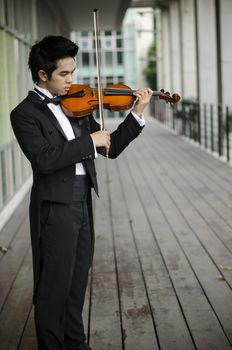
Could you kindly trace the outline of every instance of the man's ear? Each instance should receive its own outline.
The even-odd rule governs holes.
[[[39,77],[42,82],[46,82],[48,79],[47,73],[43,70],[39,70],[38,73]]]

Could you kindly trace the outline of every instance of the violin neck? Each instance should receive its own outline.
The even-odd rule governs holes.
[[[103,91],[104,95],[115,95],[128,96],[132,96],[134,92],[138,91],[136,90],[128,89],[112,88],[104,88]],[[153,96],[158,96],[162,95],[162,92],[158,91],[153,91],[152,97]]]
[[[162,92],[158,91],[153,91],[152,96],[161,96],[162,94]],[[135,92],[138,90],[133,90],[131,91]]]

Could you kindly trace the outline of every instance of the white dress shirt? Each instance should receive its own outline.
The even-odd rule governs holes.
[[[67,138],[67,140],[71,140],[75,138],[74,134],[73,129],[69,120],[62,110],[61,106],[60,105],[56,105],[53,103],[48,103],[47,105],[48,107],[52,112],[56,118],[64,132]],[[76,163],[76,167],[75,171],[76,175],[85,175],[86,173],[85,169],[82,163],[80,162],[81,163]],[[143,115],[139,117],[138,115],[133,112],[132,113],[132,114],[141,127],[145,125],[145,120]],[[42,92],[42,93],[50,98],[54,98],[53,97],[50,92],[46,89],[44,89],[36,85],[35,88]],[[96,147],[94,143],[95,153],[95,157],[97,157]],[[38,93],[38,94],[43,100],[45,98]]]

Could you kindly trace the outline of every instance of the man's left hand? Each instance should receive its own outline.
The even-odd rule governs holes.
[[[149,104],[151,97],[153,93],[153,91],[149,88],[140,88],[142,89],[138,89],[134,94],[137,98],[137,100],[133,109],[133,112],[139,116],[143,113],[143,111],[148,104]]]

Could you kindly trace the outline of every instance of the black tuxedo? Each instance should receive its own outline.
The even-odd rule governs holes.
[[[90,187],[93,187],[98,195],[98,189],[96,173],[94,163],[94,148],[92,140],[89,134],[100,129],[99,125],[94,119],[92,115],[79,119],[79,126],[81,130],[81,135],[73,140],[68,141],[65,134],[57,120],[49,108],[45,105],[41,104],[41,99],[35,92],[30,91],[28,95],[11,113],[11,121],[14,132],[19,143],[24,153],[30,162],[33,170],[33,184],[31,192],[30,211],[30,222],[33,259],[34,283],[34,295],[35,297],[40,276],[41,262],[41,230],[43,225],[44,215],[43,211],[49,209],[42,205],[45,203],[56,203],[62,205],[69,206],[73,199],[73,194],[75,179],[75,164],[79,162],[83,163],[90,183]],[[142,129],[130,112],[126,118],[111,135],[111,145],[108,153],[109,158],[116,158],[125,148],[131,141],[139,135]],[[92,243],[94,238],[91,193],[90,189],[87,194],[87,204]],[[101,149],[97,150],[102,153]]]

